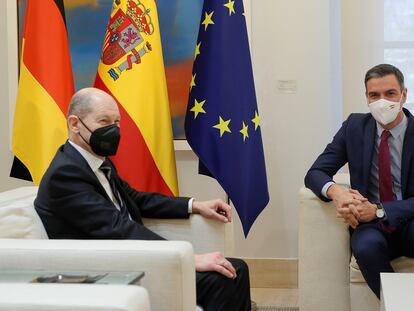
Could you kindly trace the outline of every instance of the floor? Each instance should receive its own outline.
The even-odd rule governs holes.
[[[252,300],[256,302],[258,307],[258,311],[263,310],[294,310],[294,307],[298,308],[298,289],[266,288],[252,288],[251,291]]]

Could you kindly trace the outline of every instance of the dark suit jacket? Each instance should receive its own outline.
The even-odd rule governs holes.
[[[366,114],[351,114],[334,137],[332,142],[328,144],[324,151],[316,160],[308,172],[305,178],[305,185],[309,188],[320,198],[325,201],[329,201],[321,195],[321,190],[326,183],[332,180],[333,175],[344,165],[348,162],[351,182],[351,187],[358,190],[362,195],[367,196],[369,178],[375,145],[376,129],[376,122],[369,112]],[[414,117],[404,108],[404,112],[408,119],[408,123],[403,144],[401,170],[402,200],[390,202],[383,204],[386,212],[389,223],[397,228],[414,218]]]
[[[141,217],[156,218],[188,218],[188,198],[171,198],[160,194],[140,192],[132,188],[119,177],[113,166],[112,170],[118,189],[133,220],[123,215],[118,211],[84,158],[70,143],[66,142],[58,151],[41,181],[37,197],[34,203],[36,210],[41,218],[49,237],[53,239],[131,239],[158,240],[162,238],[145,227],[142,223]]]

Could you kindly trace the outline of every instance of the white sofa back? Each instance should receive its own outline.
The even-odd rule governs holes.
[[[0,238],[13,238],[36,239],[47,239],[48,237],[44,227],[39,217],[34,208],[33,203],[37,193],[37,186],[30,186],[28,187],[23,187],[0,193]]]

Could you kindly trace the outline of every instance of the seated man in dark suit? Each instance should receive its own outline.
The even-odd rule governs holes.
[[[188,218],[190,213],[198,213],[205,217],[224,222],[231,221],[232,214],[231,207],[221,200],[199,201],[188,198],[172,198],[160,194],[140,192],[132,188],[118,175],[115,167],[107,157],[116,153],[120,139],[120,114],[115,100],[105,92],[91,87],[78,91],[72,98],[67,117],[69,140],[59,148],[40,184],[38,194],[34,204],[50,238],[55,239],[117,239],[162,240],[163,238],[145,227],[140,217],[159,218]],[[250,292],[248,267],[241,259],[227,259],[219,252],[195,255],[197,302],[206,310],[250,310]]]
[[[380,272],[394,272],[390,262],[394,258],[402,256],[414,257],[414,119],[408,110],[402,108],[407,98],[407,90],[404,85],[404,78],[400,70],[391,65],[383,64],[372,68],[366,73],[365,82],[367,103],[371,113],[354,113],[349,116],[330,143],[309,170],[305,178],[305,185],[324,201],[333,200],[338,216],[351,226],[351,247],[365,280],[379,299],[380,295]],[[348,162],[351,182],[351,190],[333,182],[332,176]]]

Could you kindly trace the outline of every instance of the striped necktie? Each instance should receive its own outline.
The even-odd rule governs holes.
[[[127,210],[120,194],[118,190],[116,185],[115,180],[112,175],[112,168],[110,162],[106,159],[102,164],[99,169],[103,172],[109,183],[114,196],[120,208],[120,210],[122,214],[126,213],[130,219],[129,214]]]

